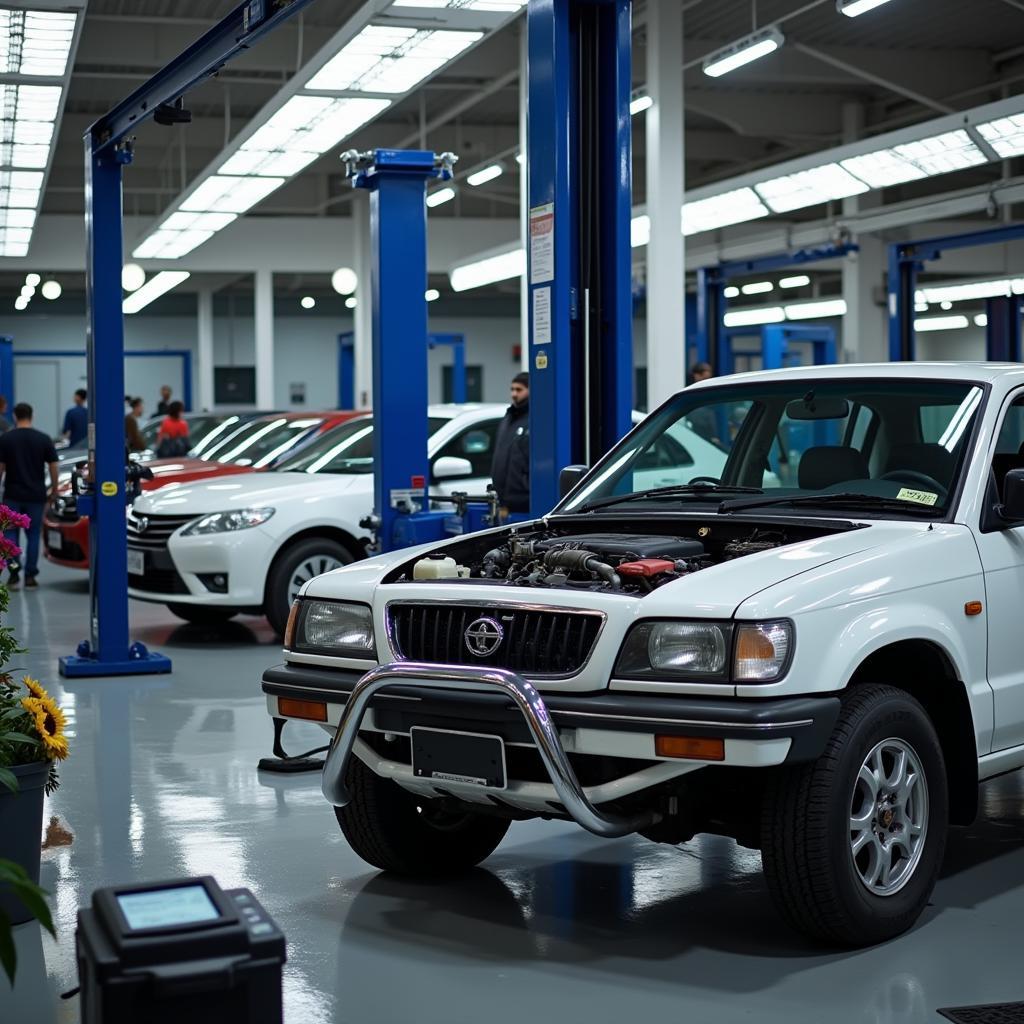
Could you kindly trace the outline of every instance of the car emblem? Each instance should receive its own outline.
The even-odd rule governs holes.
[[[488,617],[481,617],[470,624],[467,628],[464,635],[466,645],[471,654],[478,657],[486,657],[494,653],[501,644],[504,638],[504,627],[495,619]]]
[[[148,529],[149,523],[148,517],[142,516],[136,518],[136,530],[139,534],[143,533]]]

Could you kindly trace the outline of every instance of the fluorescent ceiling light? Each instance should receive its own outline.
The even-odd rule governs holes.
[[[304,309],[311,309],[315,307],[316,301],[313,296],[303,296],[300,301],[300,306]]]
[[[455,189],[451,187],[444,187],[428,193],[426,197],[426,203],[427,207],[432,208],[439,206],[454,199],[456,195]]]
[[[513,13],[522,9],[526,4],[526,0],[393,0],[392,7],[410,7],[430,9],[453,9],[508,13]]]
[[[34,288],[41,283],[41,276],[37,273],[31,272],[26,275],[25,282],[26,286]]]
[[[358,277],[355,271],[348,267],[340,267],[332,273],[331,282],[332,288],[339,294],[345,296],[352,295],[356,291],[358,284]]]
[[[471,186],[477,187],[498,177],[503,173],[503,167],[496,163],[483,168],[468,175],[466,179],[467,183]]]
[[[790,320],[799,320],[816,319],[845,316],[847,310],[847,305],[844,299],[833,299],[787,305],[785,309],[786,318]]]
[[[987,162],[986,156],[974,143],[967,132],[961,129],[909,143],[893,147],[893,152],[903,159],[913,162],[928,175],[940,174],[973,166]]]
[[[783,34],[774,25],[751,35],[705,58],[703,65],[703,72],[710,77],[719,77],[775,51],[784,43]]]
[[[215,174],[204,180],[181,204],[181,210],[198,212],[241,213],[245,212],[283,184],[285,179],[280,177],[254,178]]]
[[[763,294],[771,291],[775,288],[773,282],[769,281],[761,281],[746,284],[740,287],[742,295],[750,295]]]
[[[939,331],[966,328],[969,324],[968,317],[963,315],[953,315],[949,316],[937,316],[914,319],[914,331],[919,332]]]
[[[778,283],[779,287],[784,289],[804,287],[810,285],[812,279],[807,275],[795,275],[780,279]]]
[[[649,216],[645,214],[635,216],[631,219],[630,230],[630,240],[631,248],[643,247],[649,243],[651,226]]]
[[[406,93],[484,36],[482,32],[443,30],[425,30],[396,26],[368,25],[315,75],[306,86],[312,90],[335,91],[348,90],[384,93]]]
[[[133,292],[139,289],[146,282],[146,274],[144,269],[136,263],[128,263],[122,267],[122,287],[124,291]]]
[[[977,327],[987,327],[988,323],[988,319],[987,314],[981,313],[974,316],[974,322]]]
[[[728,286],[724,288],[723,294],[727,298],[734,298],[740,296],[740,289],[736,286]]]
[[[822,166],[772,179],[755,186],[758,193],[772,211],[777,213],[786,212],[863,193],[869,191],[869,186],[851,174],[838,164],[830,163]]]
[[[894,151],[886,149],[843,160],[840,165],[849,172],[873,188],[883,188],[927,177],[927,172],[909,159],[905,159]]]
[[[2,9],[0,13],[0,73],[61,78],[65,75],[76,26],[77,12]]]
[[[723,319],[725,327],[731,327],[756,326],[781,322],[786,318],[782,307],[764,307],[762,308],[737,310],[726,312]]]
[[[520,247],[512,250],[479,259],[469,263],[454,267],[450,272],[450,279],[453,290],[459,292],[522,276],[526,270],[526,251]]]
[[[357,307],[357,300],[355,296],[349,296],[345,301],[345,307],[349,309],[353,309]]]
[[[29,303],[29,299],[22,295],[19,295],[14,304],[16,310],[21,311],[25,310]]]
[[[683,232],[688,235],[748,221],[769,215],[769,211],[752,188],[741,188],[703,199],[684,203],[682,214]]]
[[[1018,156],[1024,153],[1024,114],[1019,114],[979,125],[978,129],[982,136],[1002,158],[1007,158]]]
[[[63,290],[61,285],[56,279],[51,279],[44,282],[41,287],[42,296],[49,301],[53,301],[60,298]]]
[[[424,297],[427,302],[433,302],[440,298],[440,291],[432,288],[425,291]]]
[[[643,94],[635,97],[631,100],[629,108],[630,114],[634,116],[648,109],[653,106],[653,99],[648,95]]]
[[[133,314],[138,312],[153,301],[191,277],[188,271],[165,271],[156,275],[140,288],[123,300],[122,308],[124,314]]]
[[[922,313],[927,312],[930,308],[928,302],[915,302],[915,307],[914,305],[915,312]]]
[[[888,0],[837,0],[837,10],[841,13],[852,18],[868,12],[890,1]]]
[[[921,287],[915,293],[915,302],[935,304],[937,303],[967,301],[1024,294],[1024,278],[1016,278],[972,282],[959,284]]]

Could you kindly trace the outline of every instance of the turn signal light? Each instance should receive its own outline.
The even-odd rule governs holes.
[[[300,601],[294,601],[290,609],[284,634],[284,647],[290,649],[294,647],[294,642],[300,604]]]
[[[776,656],[775,648],[770,639],[761,632],[753,630],[741,630],[738,635],[736,657],[737,662],[744,661],[769,661]]]
[[[965,616],[976,616],[981,614],[983,610],[983,605],[981,601],[972,601],[966,603],[964,607]]]
[[[720,738],[699,738],[662,735],[655,735],[655,751],[658,756],[709,761],[721,761],[725,760],[724,740]]]
[[[278,708],[280,716],[305,719],[318,722],[327,722],[327,708],[326,703],[317,701],[280,697],[278,701]]]

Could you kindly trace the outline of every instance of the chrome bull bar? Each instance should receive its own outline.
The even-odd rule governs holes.
[[[344,783],[344,775],[366,710],[373,697],[382,689],[403,684],[420,689],[473,691],[496,690],[511,698],[524,717],[559,800],[573,820],[592,833],[605,837],[618,837],[638,831],[656,820],[653,812],[627,818],[601,812],[588,799],[561,744],[557,729],[541,696],[530,682],[508,670],[407,662],[380,665],[362,677],[351,692],[324,765],[321,787],[325,797],[331,804],[341,807],[349,803],[351,797]]]

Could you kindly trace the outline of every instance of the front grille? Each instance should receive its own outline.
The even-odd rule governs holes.
[[[147,567],[145,574],[141,576],[133,575],[128,576],[129,586],[136,590],[148,593],[171,594],[190,594],[188,587],[180,575],[174,569],[160,569]]]
[[[390,603],[387,609],[389,633],[393,650],[397,659],[437,663],[497,667],[528,675],[565,676],[577,673],[587,662],[602,627],[604,616],[597,612],[443,603],[435,604]],[[502,626],[504,637],[493,653],[483,656],[471,652],[466,642],[466,629],[479,618],[492,618]]]
[[[175,516],[140,514],[131,509],[127,516],[127,531],[129,545],[134,548],[148,550],[165,549],[170,536],[181,527],[197,518],[195,515]]]

